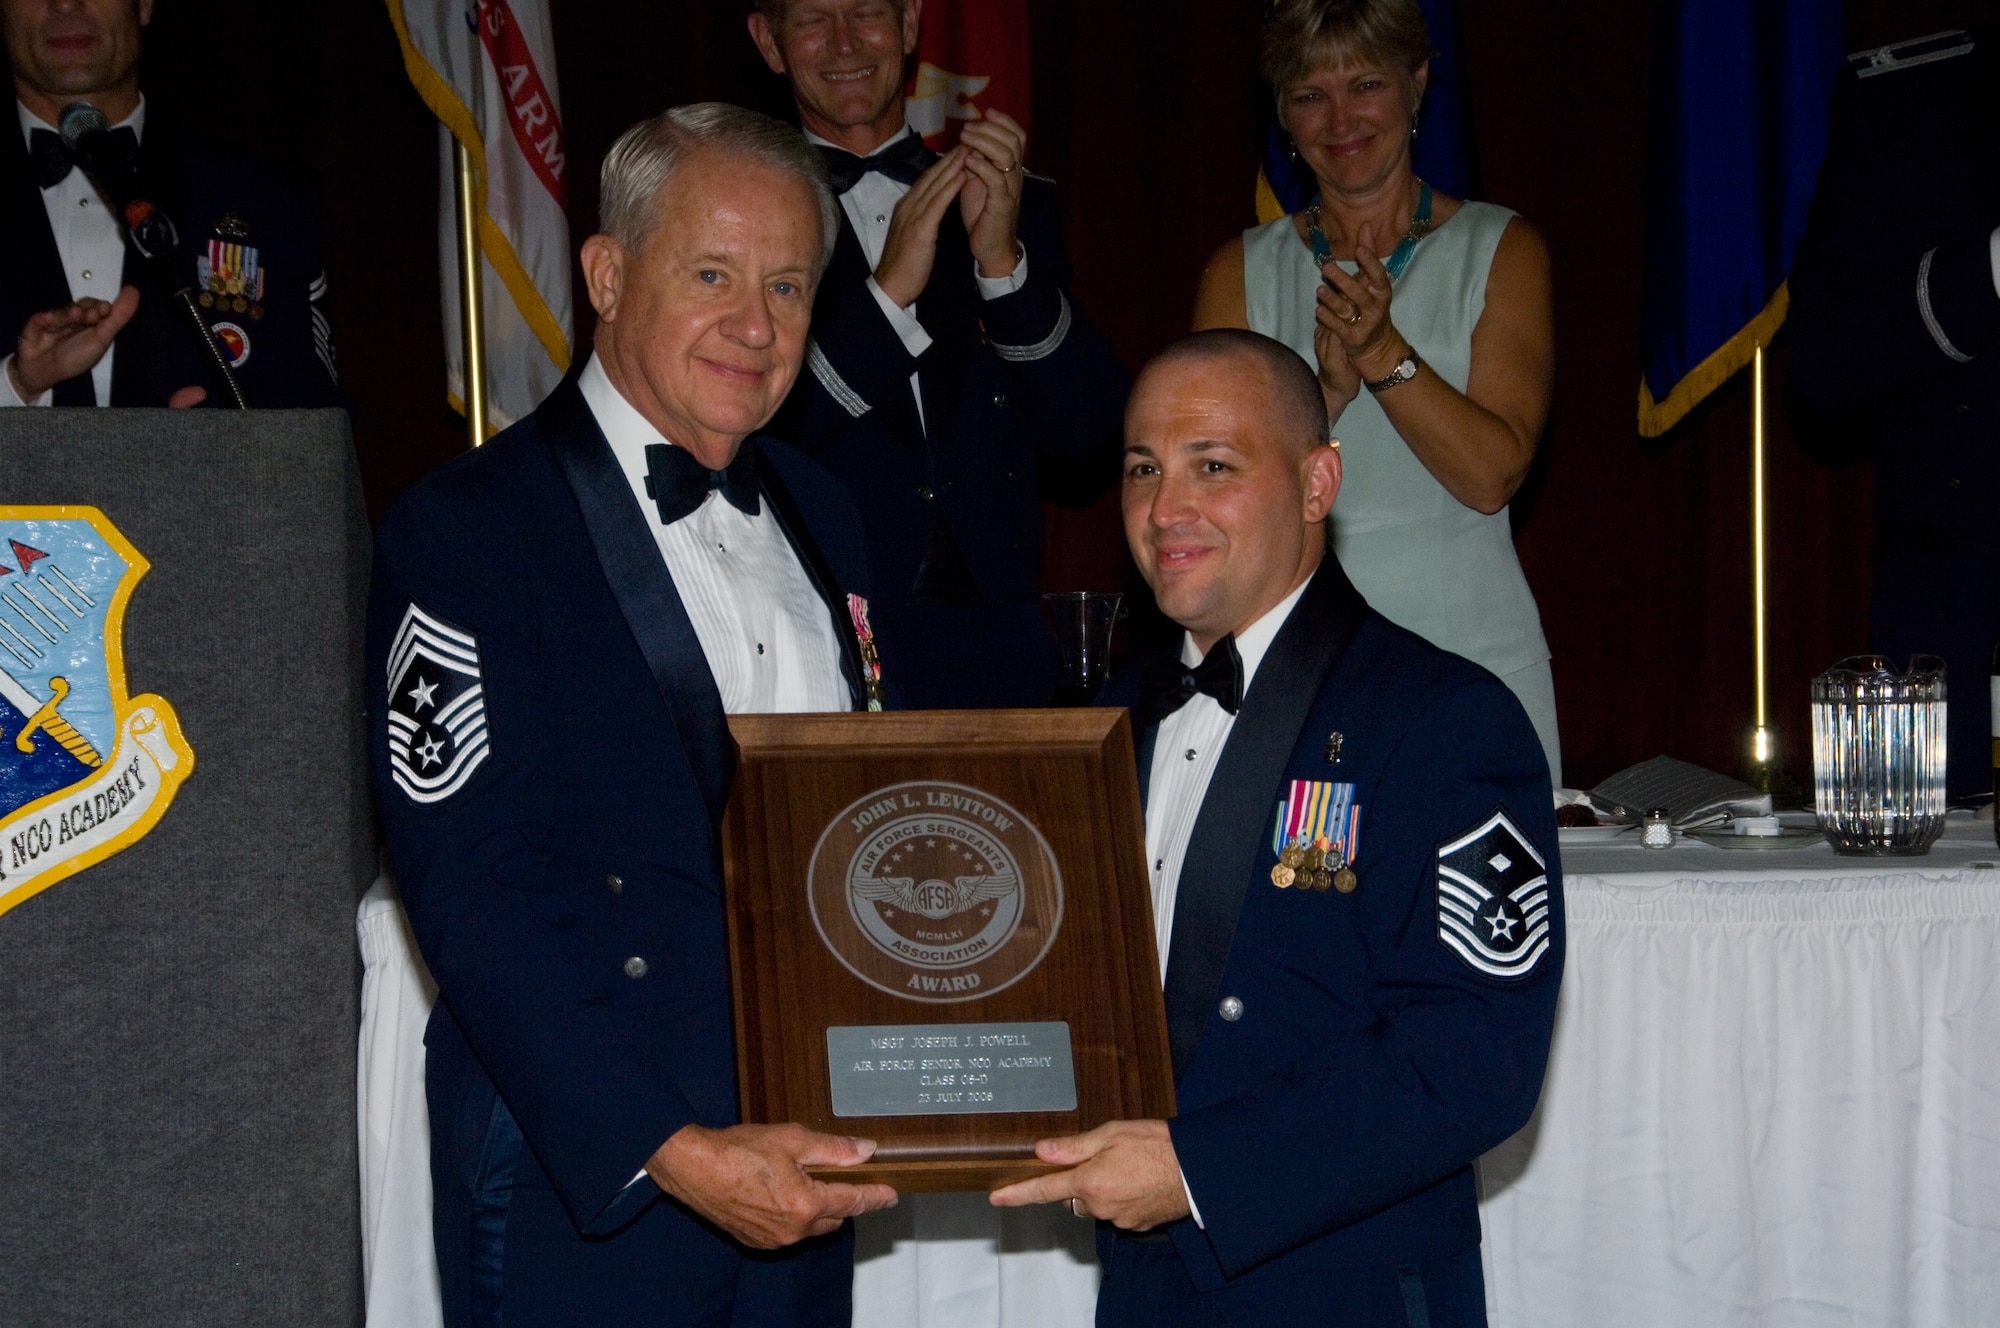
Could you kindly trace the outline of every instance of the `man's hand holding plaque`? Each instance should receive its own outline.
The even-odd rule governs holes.
[[[1108,1221],[1122,1230],[1147,1230],[1190,1215],[1188,1197],[1167,1125],[1162,1121],[1113,1121],[1085,1133],[1040,1141],[1035,1150],[1039,1160],[1068,1169],[1009,1185],[992,1193],[991,1202],[1001,1208],[1064,1201],[1077,1216]]]
[[[816,1181],[806,1174],[804,1167],[852,1166],[866,1161],[875,1152],[875,1141],[814,1132],[798,1125],[739,1125],[718,1130],[691,1124],[676,1132],[648,1161],[645,1170],[660,1189],[685,1204],[748,1247],[772,1250],[836,1230],[845,1219],[894,1205],[898,1197],[890,1186],[878,1184],[853,1185]]]

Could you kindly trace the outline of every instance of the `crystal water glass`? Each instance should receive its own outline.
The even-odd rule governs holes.
[[[1060,657],[1061,675],[1054,703],[1067,706],[1086,706],[1092,703],[1107,677],[1113,629],[1121,614],[1123,594],[1080,591],[1045,593],[1042,598],[1052,625]]]
[[[1812,681],[1811,688],[1815,802],[1818,824],[1837,853],[1853,855],[1910,855],[1927,853],[1944,828],[1946,752],[1946,668],[1941,658],[1915,655],[1907,671],[1900,672],[1883,656],[1867,655],[1846,658]]]

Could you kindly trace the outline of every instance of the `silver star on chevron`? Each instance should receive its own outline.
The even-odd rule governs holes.
[[[421,677],[407,695],[414,700],[413,710],[420,712],[423,707],[433,703],[433,697],[438,683],[422,681]]]

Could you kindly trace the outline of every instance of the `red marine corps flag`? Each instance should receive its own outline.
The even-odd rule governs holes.
[[[482,259],[488,412],[495,427],[503,427],[530,412],[559,381],[569,365],[571,312],[569,235],[564,207],[568,163],[560,115],[548,0],[387,0],[410,79],[441,124],[440,246],[448,388],[455,409],[465,408],[453,138],[469,150],[475,177],[474,201]]]
[[[942,151],[957,141],[960,123],[980,118],[982,109],[1000,109],[1030,131],[1031,88],[1028,0],[931,0],[922,11],[914,72],[906,93],[906,119],[932,149]]]

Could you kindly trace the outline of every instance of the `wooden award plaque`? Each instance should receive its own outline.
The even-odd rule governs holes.
[[[1052,1169],[1034,1160],[1033,1143],[1119,1119],[1164,1119],[1174,1114],[1171,1070],[1127,712],[1109,709],[730,716],[740,763],[722,830],[741,1103],[745,1122],[798,1122],[816,1130],[876,1139],[870,1163],[815,1173],[829,1178],[881,1181],[906,1191],[983,1190]]]

